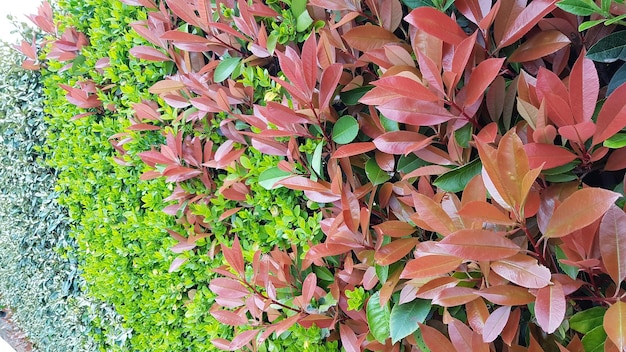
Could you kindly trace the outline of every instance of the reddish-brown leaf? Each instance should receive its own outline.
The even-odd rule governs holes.
[[[538,290],[535,307],[535,315],[539,325],[546,333],[551,334],[559,327],[565,316],[566,308],[566,301],[562,286],[557,280],[551,285],[549,285]]]
[[[304,263],[303,264],[303,269],[307,268],[315,261],[324,257],[332,256],[342,254],[350,251],[353,247],[348,245],[340,244],[323,243],[316,245],[312,246],[306,254]]]
[[[231,342],[229,346],[229,350],[231,351],[235,351],[240,350],[246,345],[252,341],[257,335],[258,334],[258,330],[247,330],[238,334]]]
[[[477,299],[466,304],[467,320],[471,328],[477,333],[482,335],[483,330],[485,322],[489,315],[488,309],[484,299]]]
[[[416,293],[416,297],[424,299],[432,299],[438,295],[444,289],[454,287],[458,284],[459,280],[455,278],[448,276],[436,278],[429,281],[418,289]]]
[[[539,32],[530,39],[518,47],[508,59],[511,62],[521,62],[532,61],[544,57],[553,53],[570,44],[570,39],[558,30],[548,30]]]
[[[358,142],[356,143],[352,143],[340,146],[337,150],[333,153],[331,158],[335,159],[336,158],[341,158],[353,156],[363,154],[375,149],[376,149],[376,145],[372,142]]]
[[[520,286],[528,288],[542,288],[549,284],[551,280],[551,275],[550,270],[546,267],[539,265],[535,259],[529,256],[522,254],[517,254],[511,257],[491,263],[491,268],[495,273],[512,282]]]
[[[616,346],[622,352],[626,347],[626,303],[621,301],[616,301],[606,312],[603,321],[603,325],[608,337]]]
[[[626,85],[621,85],[607,98],[600,111],[596,123],[596,131],[593,137],[593,145],[596,145],[600,143],[619,132],[622,128],[626,127]]]
[[[408,261],[401,274],[400,278],[405,279],[425,278],[447,274],[458,267],[462,263],[463,259],[454,256],[436,255],[430,255],[428,256],[424,256]]]
[[[155,94],[167,93],[179,90],[185,88],[184,83],[178,81],[166,79],[158,82],[151,86],[148,90],[150,93]]]
[[[222,253],[224,254],[224,258],[231,267],[238,273],[240,277],[244,277],[245,273],[244,261],[243,256],[242,249],[239,242],[238,237],[235,237],[233,244],[231,248],[225,247],[227,246],[222,246]]]
[[[551,144],[535,143],[527,143],[523,147],[528,157],[530,167],[535,168],[540,167],[543,163],[543,169],[548,169],[564,165],[576,159],[578,157],[565,148]]]
[[[419,241],[419,239],[415,237],[410,238],[403,238],[395,240],[379,249],[375,254],[374,258],[378,265],[385,266],[392,264],[396,262],[404,257],[413,250],[415,246]]]
[[[610,155],[607,161],[605,168],[606,171],[614,171],[621,170],[626,168],[626,147],[624,147],[613,151]]]
[[[314,295],[316,289],[317,277],[315,273],[309,273],[303,282],[302,289],[302,293],[303,301],[306,302],[310,302]]]
[[[607,271],[615,284],[619,286],[622,281],[626,278],[626,214],[623,210],[613,204],[604,216],[600,224],[599,231],[600,252],[602,256],[602,260]]]
[[[434,305],[439,305],[445,307],[452,307],[465,304],[473,300],[478,298],[477,294],[475,289],[467,287],[450,287],[442,290],[433,298],[432,303]]]
[[[419,7],[413,10],[404,18],[406,22],[427,33],[436,37],[449,44],[457,45],[464,39],[468,37],[458,24],[448,16],[432,7],[425,6],[423,7]]]
[[[416,213],[411,216],[411,220],[418,226],[426,230],[440,233],[445,236],[457,230],[456,226],[450,218],[448,214],[443,210],[441,206],[428,197],[414,192],[413,196],[413,200]]]
[[[508,226],[512,226],[516,225],[516,221],[511,219],[510,217],[495,206],[489,203],[482,201],[472,201],[467,203],[458,211],[458,215],[471,219],[471,220],[503,225]]]
[[[500,305],[506,305],[510,306],[525,305],[534,301],[536,297],[531,294],[527,288],[510,285],[498,285],[492,286],[480,290],[477,294],[491,302]]]
[[[361,51],[366,52],[376,49],[381,48],[385,45],[391,43],[401,42],[401,40],[389,31],[381,27],[370,25],[362,26],[355,27],[343,35],[343,39],[353,48]]]
[[[374,226],[374,229],[381,235],[386,235],[392,237],[402,237],[410,235],[416,231],[414,226],[406,222],[395,220],[390,220]]]
[[[511,306],[502,306],[493,311],[485,323],[483,330],[483,342],[491,342],[495,340],[500,334],[504,328],[509,318],[511,310]]]
[[[210,312],[213,317],[221,323],[226,325],[235,326],[239,326],[243,325],[248,324],[248,319],[228,310],[223,310],[215,310]]]
[[[434,137],[427,137],[419,133],[410,131],[393,131],[391,132],[387,132],[374,139],[373,142],[377,149],[385,153],[399,155],[406,155],[416,150],[421,149],[429,145]]]
[[[503,236],[507,233],[501,232],[496,232],[479,229],[462,229],[448,235],[437,244],[453,255],[462,258],[477,261],[489,261],[498,260],[510,257],[514,255],[520,251],[520,247],[510,240]]]
[[[296,190],[309,191],[324,192],[330,190],[321,184],[311,180],[311,179],[301,176],[292,176],[277,182],[275,185],[282,185],[290,189]]]
[[[330,104],[335,94],[336,89],[343,70],[343,65],[339,63],[334,63],[324,69],[321,77],[319,93],[319,105],[320,109],[326,109]],[[315,71],[318,69],[314,67]]]
[[[151,47],[145,46],[136,46],[129,50],[130,54],[140,59],[152,61],[171,61],[171,58],[160,51]]]
[[[619,194],[611,191],[600,188],[585,188],[577,191],[564,200],[558,208],[554,212],[543,235],[546,238],[556,238],[565,236],[592,223],[601,217],[620,196]]]
[[[498,47],[501,48],[505,47],[513,43],[522,37],[544,17],[553,10],[555,9],[555,4],[558,0],[533,0],[525,7],[514,18],[510,18],[503,30],[503,33],[498,43]]]
[[[472,71],[469,82],[466,87],[467,91],[465,102],[464,101],[465,106],[470,106],[483,96],[484,93],[496,77],[500,71],[504,62],[505,58],[491,58],[482,62]]]
[[[398,76],[390,76],[381,78],[378,80],[371,83],[376,86],[405,97],[419,100],[432,101],[437,101],[440,99],[427,88],[417,81],[407,77],[396,75]]]
[[[345,348],[346,352],[360,352],[361,350],[357,337],[355,333],[351,328],[344,324],[340,324],[339,326],[341,342],[343,347]]]
[[[499,167],[497,163],[497,150],[484,141],[480,138],[476,138],[475,141],[482,164],[482,177],[484,185],[493,199],[501,206],[509,210],[513,210],[514,202],[511,197],[507,192],[501,179],[502,178]]]
[[[520,327],[521,310],[519,307],[514,309],[511,313],[507,322],[500,335],[505,344],[511,346],[515,338]]]
[[[457,351],[449,340],[440,332],[436,329],[427,325],[419,323],[418,324],[425,344],[429,347],[431,351],[446,352],[457,352]]]

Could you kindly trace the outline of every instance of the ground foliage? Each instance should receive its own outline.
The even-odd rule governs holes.
[[[218,275],[189,276],[195,290],[205,289],[214,301],[209,313],[221,324],[236,327],[233,338],[210,338],[216,348],[265,350],[268,343],[302,327],[318,326],[315,331],[347,351],[390,350],[623,350],[626,344],[626,306],[621,285],[626,276],[626,232],[623,194],[626,87],[615,80],[615,68],[592,62],[614,62],[621,59],[623,4],[604,1],[584,13],[578,1],[539,0],[528,1],[383,1],[371,0],[253,1],[121,0],[125,5],[142,9],[145,17],[130,25],[139,40],[128,52],[139,62],[162,62],[168,76],[144,85],[153,96],[132,104],[132,114],[105,97],[133,89],[119,82],[84,80],[58,86],[76,108],[76,126],[111,111],[127,113],[127,131],[111,136],[118,164],[133,168],[139,158],[145,165],[142,180],[157,179],[174,187],[164,200],[177,226],[169,229],[176,257],[168,269],[182,274],[199,266]],[[61,38],[53,39],[43,60],[25,42],[20,49],[28,56],[27,67],[68,63],[67,70],[76,70],[88,37],[68,27]],[[34,21],[54,34],[52,18],[45,10]],[[298,221],[287,221],[277,199],[289,202]],[[113,57],[91,57],[105,66]],[[92,237],[81,242],[86,246],[103,239]],[[117,182],[124,182],[123,171],[115,171]],[[150,254],[136,252],[139,261]],[[160,251],[162,262],[172,257]]]

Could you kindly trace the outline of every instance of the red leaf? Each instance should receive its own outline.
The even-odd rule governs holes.
[[[600,252],[602,256],[602,260],[607,271],[615,284],[619,286],[622,281],[626,278],[626,214],[623,210],[613,204],[606,213],[601,221],[599,229],[599,234]]]
[[[511,285],[498,285],[492,286],[480,290],[477,294],[491,302],[500,305],[506,305],[510,306],[525,305],[534,301],[535,297],[530,293],[528,289]]]
[[[621,170],[626,168],[626,147],[623,147],[612,152],[607,161],[605,168],[606,171],[614,171]]]
[[[155,49],[151,47],[145,46],[136,46],[129,50],[130,54],[140,59],[152,61],[171,61],[170,57]]]
[[[530,169],[540,167],[543,163],[543,169],[548,169],[564,165],[576,159],[577,156],[566,149],[562,147],[550,144],[536,143],[527,143],[523,147],[528,157]]]
[[[436,103],[402,97],[393,99],[377,107],[380,112],[386,117],[394,121],[416,126],[431,126],[443,123],[455,117],[446,109]]]
[[[353,156],[363,154],[375,149],[376,149],[376,145],[371,142],[358,142],[356,143],[352,143],[340,146],[332,155],[333,159]]]
[[[387,76],[371,83],[376,86],[403,96],[409,98],[428,101],[437,101],[440,99],[423,85],[415,80],[404,76]]]
[[[150,93],[155,94],[167,93],[179,90],[185,88],[185,84],[181,82],[173,80],[166,79],[158,82],[151,86],[148,90]]]
[[[557,0],[532,0],[514,19],[510,18],[503,30],[503,33],[497,47],[502,48],[513,43],[522,37],[544,17],[549,13],[556,8],[555,4]]]
[[[330,104],[337,88],[337,85],[343,71],[343,65],[339,63],[334,63],[324,69],[321,77],[319,95],[319,109],[325,110]]]
[[[302,176],[292,176],[277,182],[275,185],[282,185],[290,189],[296,190],[309,191],[324,192],[329,190],[328,188],[312,180]]]
[[[403,238],[395,240],[379,249],[375,254],[374,258],[378,265],[385,266],[392,264],[398,261],[404,257],[413,250],[415,246],[419,241],[419,239],[415,237],[410,238]]]
[[[451,254],[461,258],[478,261],[492,261],[507,258],[517,254],[520,250],[520,246],[503,236],[507,233],[476,229],[463,229],[452,233],[447,236],[438,243],[439,246],[447,251]]]
[[[520,286],[528,288],[540,288],[544,287],[550,283],[551,277],[550,270],[546,267],[539,265],[535,259],[523,254],[517,254],[514,256],[491,263],[491,268],[495,273],[512,282]]]
[[[390,220],[374,226],[374,229],[381,235],[386,235],[392,237],[402,237],[407,236],[412,234],[416,231],[415,227],[410,224],[406,222],[395,220]]]
[[[532,61],[544,57],[553,53],[570,44],[570,39],[561,32],[557,30],[549,30],[545,31],[542,31],[538,33],[518,47],[509,58],[509,62],[523,62]]]
[[[615,344],[619,351],[623,351],[626,347],[626,302],[616,301],[606,312],[603,321],[603,325],[609,339]]]
[[[361,350],[357,337],[354,331],[349,327],[344,324],[340,324],[339,327],[341,340],[343,348],[345,348],[346,352],[360,352]]]
[[[558,281],[555,281],[553,285],[549,285],[538,290],[535,307],[535,314],[538,324],[546,333],[551,334],[559,327],[565,317],[566,309],[566,301],[562,286]]]
[[[221,323],[226,325],[235,326],[239,326],[244,325],[249,323],[247,318],[241,316],[231,311],[227,310],[215,310],[210,312],[213,317]]]
[[[573,66],[569,78],[569,99],[573,116],[577,123],[581,123],[591,121],[596,105],[598,99],[599,89],[599,81],[596,69],[592,60],[588,59],[585,55],[585,50],[582,50],[577,60]]]
[[[441,206],[428,197],[421,194],[415,193],[413,196],[414,205],[416,213],[411,216],[411,220],[418,226],[426,230],[440,233],[445,236],[457,230],[456,226],[445,211],[443,210]]]
[[[505,344],[510,346],[515,338],[520,327],[521,308],[517,308],[512,311],[506,324],[503,330],[500,335]]]
[[[427,137],[417,132],[405,131],[393,131],[391,132],[387,132],[374,139],[373,142],[377,149],[385,153],[399,155],[406,155],[416,150],[422,149],[431,143],[433,137]]]
[[[421,332],[424,342],[429,348],[431,351],[444,352],[457,352],[457,351],[449,340],[440,332],[436,329],[427,325],[422,324],[418,322],[419,328]]]
[[[467,37],[465,33],[456,22],[446,15],[432,7],[425,6],[423,7],[419,7],[410,12],[404,19],[410,24],[423,31],[440,39],[445,42],[455,45],[457,45]]]
[[[446,274],[456,269],[463,261],[463,259],[453,256],[439,255],[428,255],[413,259],[407,262],[400,276],[401,279],[412,279],[433,277]]]
[[[510,219],[510,217],[495,206],[489,203],[482,201],[471,201],[466,204],[458,211],[458,215],[469,218],[475,221],[488,222],[488,223],[497,224],[508,226],[514,226],[517,222],[514,220]]]
[[[511,306],[502,306],[492,312],[490,316],[486,319],[485,325],[483,329],[483,342],[491,342],[495,340],[500,334],[504,328],[509,318],[511,310]]]
[[[259,331],[255,330],[248,330],[238,334],[231,342],[229,346],[229,351],[234,351],[241,350],[243,346],[247,345],[250,342],[255,338]]]
[[[361,51],[366,52],[381,48],[385,45],[391,43],[401,42],[401,40],[389,31],[381,27],[370,25],[365,26],[359,26],[353,28],[343,35],[343,39],[353,48]]]
[[[482,97],[484,93],[499,73],[505,58],[491,58],[482,62],[472,71],[469,82],[466,87],[467,93],[464,105],[469,106],[476,102],[480,98]]]
[[[315,261],[324,257],[333,256],[345,253],[351,250],[353,247],[348,245],[340,244],[336,244],[322,243],[314,246],[310,248],[305,257],[305,263],[303,263],[303,269],[307,268]]]
[[[554,212],[543,235],[546,238],[556,238],[565,236],[592,223],[601,217],[620,196],[620,194],[600,188],[585,188],[575,192],[563,201],[560,205]]]
[[[222,246],[222,252],[226,261],[239,275],[239,276],[243,278],[245,274],[245,270],[242,250],[237,236],[236,235],[231,248],[225,247],[227,246]]]
[[[622,84],[607,98],[598,115],[596,123],[597,128],[593,138],[593,145],[596,145],[600,143],[619,132],[622,128],[626,127],[626,84]]]
[[[476,290],[472,288],[466,287],[450,287],[442,290],[433,298],[432,303],[434,305],[439,305],[443,307],[452,307],[462,305],[467,303],[479,297],[476,294]]]

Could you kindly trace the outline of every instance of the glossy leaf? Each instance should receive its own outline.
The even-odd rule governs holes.
[[[550,271],[547,267],[539,265],[535,259],[523,254],[517,254],[517,255],[491,263],[491,268],[495,273],[512,282],[520,286],[528,288],[541,288],[547,286],[551,281],[551,275]]]
[[[377,107],[382,114],[391,120],[416,126],[430,126],[439,124],[448,121],[454,117],[448,110],[436,103],[426,101],[422,101],[409,98],[402,97],[393,99]]]
[[[626,85],[622,85],[615,90],[605,101],[598,115],[596,123],[597,128],[593,136],[593,144],[596,145],[614,135],[625,127],[626,127]]]
[[[423,323],[426,319],[431,309],[431,302],[428,300],[416,299],[410,302],[402,304],[397,304],[392,308],[390,318],[390,335],[394,344],[414,332],[419,328],[419,324]]]
[[[573,315],[569,320],[571,328],[583,334],[586,334],[593,329],[599,326],[601,326],[604,319],[604,316],[607,309],[605,307],[597,306],[579,312]]]
[[[341,158],[353,156],[363,154],[376,149],[375,143],[369,142],[358,142],[356,143],[352,143],[340,146],[332,155],[332,158]]]
[[[153,61],[171,61],[171,58],[158,50],[151,47],[145,46],[136,46],[129,50],[130,54],[140,59],[148,60]]]
[[[274,167],[267,169],[260,174],[258,181],[260,185],[264,188],[268,190],[275,188],[275,184],[280,181],[290,176],[292,174],[282,170],[277,167]]]
[[[538,324],[546,333],[551,334],[560,326],[565,316],[567,306],[562,286],[558,281],[555,281],[553,285],[549,285],[538,290],[535,306],[535,314]]]
[[[509,318],[511,310],[511,306],[502,306],[493,311],[487,319],[484,326],[483,331],[483,342],[492,342],[497,338],[504,328]]]
[[[616,206],[611,206],[602,219],[599,229],[599,241],[603,264],[615,284],[618,285],[626,278],[626,214],[623,210]]]
[[[504,27],[504,31],[497,45],[500,48],[510,45],[522,37],[546,15],[555,9],[556,0],[534,0],[529,3],[517,16]]]
[[[491,58],[480,63],[472,72],[469,82],[466,87],[467,93],[464,104],[467,106],[471,105],[481,98],[488,87],[493,81],[499,73],[505,60],[504,58]]]
[[[543,235],[546,238],[556,238],[565,236],[592,223],[601,217],[620,196],[618,193],[599,188],[585,188],[575,192],[563,201],[559,207],[554,212]]]
[[[425,147],[431,143],[432,139],[416,132],[406,131],[393,131],[391,132],[387,132],[374,139],[373,142],[377,149],[385,153],[399,155],[405,155]]]
[[[523,146],[528,158],[530,168],[536,168],[543,165],[543,169],[550,169],[564,165],[576,159],[578,157],[565,148],[551,144],[537,143],[528,143]]]
[[[602,38],[588,49],[587,56],[588,58],[594,61],[608,63],[614,62],[618,60],[626,60],[626,36],[620,32],[614,32]]]
[[[398,261],[404,257],[414,249],[415,245],[419,242],[419,238],[413,237],[415,238],[403,238],[395,240],[379,249],[375,254],[374,258],[377,264],[382,266],[386,266],[394,263]]]
[[[405,279],[427,278],[446,274],[456,269],[462,263],[463,259],[454,256],[438,255],[427,255],[429,256],[424,256],[408,261],[401,274],[400,278]]]
[[[376,26],[359,26],[353,28],[342,36],[351,47],[361,51],[366,52],[380,48],[389,43],[400,42],[400,39],[384,28]]]
[[[626,347],[626,302],[618,301],[611,305],[604,315],[603,324],[604,329],[609,339],[615,344],[619,351],[623,351]]]
[[[438,38],[447,43],[456,45],[463,41],[467,36],[460,26],[449,17],[443,13],[431,7],[419,7],[410,12],[404,19],[408,23],[425,32]]]
[[[365,168],[366,174],[368,178],[373,185],[379,185],[384,183],[392,177],[388,173],[380,168],[375,159],[370,159],[365,163]]]
[[[234,71],[241,61],[241,57],[233,57],[227,58],[222,59],[216,68],[214,74],[214,81],[217,83],[221,82],[228,78]]]
[[[419,325],[424,341],[427,346],[431,351],[446,352],[457,352],[457,351],[452,344],[449,339],[444,336],[441,332],[434,328],[420,323]]]
[[[520,247],[510,240],[504,237],[505,233],[501,233],[485,230],[477,230],[463,229],[451,233],[439,242],[439,246],[451,254],[461,258],[478,261],[492,261],[511,257],[520,251]]]
[[[357,120],[353,117],[349,115],[344,115],[338,120],[333,127],[332,132],[332,137],[333,141],[339,144],[347,144],[353,141],[356,137],[359,131],[359,124]]]
[[[437,177],[433,183],[433,185],[438,187],[448,192],[455,193],[462,191],[465,189],[469,181],[481,172],[482,164],[478,157],[471,162],[462,166],[447,172]]]
[[[544,57],[553,53],[570,44],[570,39],[561,32],[557,30],[546,30],[538,33],[529,40],[525,42],[517,48],[509,58],[509,62],[521,62],[532,61]]]
[[[495,206],[489,203],[481,201],[472,201],[464,205],[462,209],[459,210],[458,214],[463,217],[477,221],[508,226],[513,226],[517,223],[506,214],[504,213]]]
[[[441,206],[428,197],[421,194],[413,194],[413,200],[416,213],[411,216],[411,218],[416,225],[428,230],[438,232],[445,236],[448,235],[456,230],[456,226],[445,211],[441,207]]]
[[[601,9],[591,0],[562,0],[557,3],[558,7],[570,13],[581,16],[588,16],[595,13],[600,13]]]
[[[477,294],[489,301],[496,304],[501,305],[515,306],[520,305],[525,305],[534,301],[535,297],[530,293],[528,289],[511,285],[497,285],[496,286],[492,286],[480,290]]]
[[[368,325],[370,329],[370,332],[375,339],[381,343],[383,343],[390,335],[390,319],[391,311],[389,307],[389,304],[381,305],[380,298],[380,292],[375,292],[369,299],[367,304],[366,313]]]

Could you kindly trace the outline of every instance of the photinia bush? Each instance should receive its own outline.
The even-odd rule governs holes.
[[[623,350],[626,346],[626,305],[621,285],[626,276],[626,215],[624,211],[624,148],[622,128],[626,127],[626,86],[615,83],[605,67],[598,69],[591,58],[604,50],[594,49],[613,28],[599,26],[578,28],[583,19],[557,8],[555,0],[512,1],[460,0],[455,1],[341,0],[282,1],[120,0],[125,4],[147,8],[147,18],[130,26],[151,44],[135,45],[129,53],[140,60],[167,62],[173,72],[147,89],[155,98],[136,103],[129,131],[160,131],[166,142],[137,154],[147,166],[142,179],[162,178],[176,186],[165,209],[186,232],[170,232],[178,243],[173,250],[223,256],[224,265],[211,268],[218,276],[207,285],[216,298],[209,313],[222,324],[235,327],[234,338],[212,338],[213,345],[222,350],[264,350],[268,339],[279,339],[297,327],[318,327],[326,341],[337,341],[345,351],[455,350],[462,351],[515,350]],[[275,222],[281,235],[264,247],[265,237],[251,238],[241,224],[258,216],[247,210],[267,208],[275,219],[291,210],[257,203],[264,190],[296,199],[294,210],[317,221]],[[81,108],[100,110],[89,98],[107,87],[87,81],[67,89],[69,101]],[[50,51],[60,58],[67,47],[54,41]],[[132,157],[119,141],[120,163]],[[172,263],[171,271],[184,267],[184,253]],[[81,36],[70,31],[63,43],[72,38],[77,49]],[[143,133],[122,136],[139,144]],[[215,204],[225,205],[217,215],[210,208]]]

